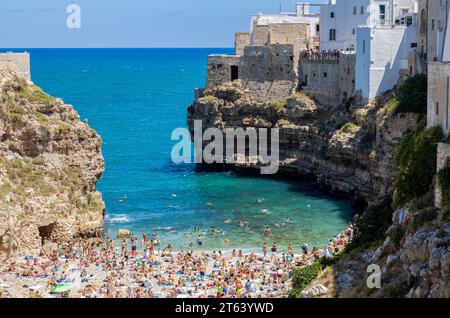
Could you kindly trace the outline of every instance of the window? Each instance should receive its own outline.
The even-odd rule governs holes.
[[[360,9],[360,14],[363,15],[365,11],[365,10],[364,6],[361,6]]]
[[[439,115],[439,104],[437,101],[436,106],[435,108],[437,109],[435,109],[436,115]]]
[[[366,42],[364,39],[362,43],[363,45],[362,51],[364,55],[366,51]]]
[[[331,12],[330,15],[331,18],[334,18],[335,17],[335,13],[333,12]]]
[[[416,43],[411,43],[411,48],[417,48],[418,46],[418,44]]]
[[[320,24],[316,24],[316,32],[319,33],[320,31]]]
[[[431,27],[433,32],[435,28],[435,21],[433,18],[432,21],[431,20],[432,24],[432,26]]]
[[[380,21],[384,22],[384,21],[386,17],[386,6],[384,5],[379,5],[379,17]]]
[[[352,30],[352,34],[355,35],[356,34],[356,30],[354,27]]]
[[[239,75],[238,66],[234,65],[232,65],[231,67],[230,65],[231,81],[234,81],[239,79],[238,73]]]
[[[325,77],[325,79],[328,75],[325,71],[323,74],[323,77]]]
[[[353,15],[356,15],[357,13],[357,8],[355,5],[353,8]]]
[[[329,40],[332,41],[336,41],[336,29],[330,29],[329,36]]]

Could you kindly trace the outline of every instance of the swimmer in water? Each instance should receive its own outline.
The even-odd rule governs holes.
[[[228,224],[232,222],[232,220],[228,218],[223,221],[225,222],[223,223]]]
[[[289,224],[293,224],[294,223],[292,219],[290,217],[286,217],[285,220],[285,222]]]

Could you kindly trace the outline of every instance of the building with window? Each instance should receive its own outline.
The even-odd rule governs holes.
[[[370,19],[372,23],[369,25],[357,27],[356,36],[356,59],[355,90],[366,100],[372,100],[383,93],[393,88],[398,82],[402,76],[410,73],[410,55],[418,50],[418,6],[417,1],[392,1],[371,1],[372,12],[376,12]],[[390,10],[394,7],[394,11]]]
[[[321,37],[320,47],[324,50],[354,51],[356,48],[356,31],[359,26],[366,26],[370,27],[383,26],[389,26],[395,23],[396,19],[409,13],[417,12],[417,0],[330,0],[328,4],[322,5],[320,9]]]

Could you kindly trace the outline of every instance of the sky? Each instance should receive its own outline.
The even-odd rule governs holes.
[[[251,15],[261,13],[279,13],[280,4],[282,11],[294,11],[296,0],[290,0],[139,0],[77,0],[73,1],[59,0],[0,0],[0,48],[86,48],[97,47],[101,48],[122,47],[234,47],[234,32],[249,32]],[[73,11],[67,14],[67,7],[74,3],[80,7],[81,28],[69,28],[66,21]],[[310,3],[326,3],[328,0],[311,0]]]

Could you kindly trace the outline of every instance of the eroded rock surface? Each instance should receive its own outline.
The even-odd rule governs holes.
[[[72,106],[66,104],[61,100],[49,96],[32,83],[18,77],[13,73],[5,69],[0,69],[0,259],[20,255],[35,255],[40,252],[42,241],[47,240],[63,243],[77,236],[93,237],[98,235],[102,232],[104,205],[101,194],[96,190],[96,184],[104,170],[104,163],[101,151],[101,137],[85,123],[81,122],[79,116]]]

